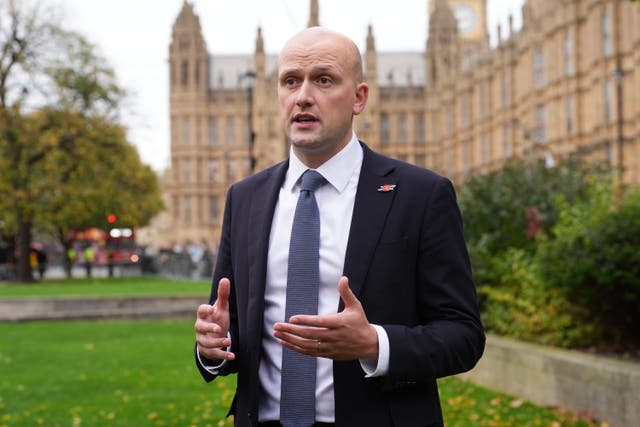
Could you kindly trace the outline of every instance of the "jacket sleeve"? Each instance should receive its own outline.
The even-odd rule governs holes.
[[[232,342],[231,351],[234,351],[234,337],[238,337],[237,324],[237,315],[235,298],[233,270],[231,260],[231,235],[232,200],[233,186],[228,190],[225,206],[221,236],[217,258],[214,273],[212,278],[211,291],[209,299],[209,304],[213,304],[217,298],[218,284],[221,279],[227,277],[231,283],[231,291],[229,299],[230,321],[230,333]],[[219,366],[217,361],[207,361],[208,368],[204,366],[197,353],[197,346],[194,346],[194,356],[196,365],[200,373],[207,382],[214,380],[219,375],[227,375],[236,372],[237,367],[235,361],[226,361]],[[216,374],[211,373],[211,366],[218,366],[215,370]]]
[[[387,332],[390,344],[390,365],[386,380],[392,383],[414,383],[455,374],[469,370],[478,362],[484,350],[485,336],[481,322],[468,254],[463,236],[462,220],[452,183],[447,179],[440,176],[432,191],[425,208],[416,248],[415,296],[416,300],[416,323],[412,325],[387,324],[383,326]]]

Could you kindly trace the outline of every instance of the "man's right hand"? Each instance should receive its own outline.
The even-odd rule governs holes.
[[[213,305],[203,304],[198,307],[195,325],[196,340],[198,351],[202,357],[211,360],[234,360],[235,354],[226,350],[231,346],[231,341],[228,336],[230,321],[229,309],[230,281],[226,278],[222,278],[219,283],[216,302]]]

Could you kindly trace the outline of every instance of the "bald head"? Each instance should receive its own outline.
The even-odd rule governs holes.
[[[345,147],[352,138],[352,128],[353,116],[360,114],[365,108],[368,97],[368,86],[363,80],[362,62],[358,48],[353,41],[341,34],[321,27],[311,27],[297,34],[284,45],[278,60],[278,95],[284,128],[296,156],[308,167],[316,168]]]
[[[363,81],[363,66],[360,52],[357,46],[351,39],[340,33],[323,27],[310,27],[298,33],[288,40],[282,50],[279,57],[278,64],[280,70],[283,58],[292,53],[299,54],[309,51],[310,53],[316,47],[326,46],[331,53],[345,66],[345,71],[351,72],[354,82],[359,83]]]

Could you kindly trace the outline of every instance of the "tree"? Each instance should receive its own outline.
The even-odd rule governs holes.
[[[127,142],[124,128],[97,115],[87,116],[69,110],[47,109],[31,115],[27,121],[33,128],[31,132],[41,145],[55,147],[30,171],[31,181],[30,199],[26,205],[33,207],[32,218],[35,229],[48,232],[56,236],[66,251],[72,246],[74,237],[73,232],[91,227],[106,225],[107,214],[114,212],[118,214],[118,223],[123,226],[136,227],[148,224],[152,217],[162,209],[162,204],[157,177],[150,167],[142,163],[135,148]]]
[[[0,200],[0,214],[4,234],[13,233],[18,247],[17,280],[28,281],[32,279],[29,262],[32,228],[36,226],[61,235],[71,228],[93,225],[109,211],[126,205],[132,211],[138,209],[128,220],[133,225],[145,225],[162,206],[155,175],[150,169],[142,164],[135,150],[126,141],[124,129],[116,123],[123,92],[117,84],[112,69],[96,53],[94,47],[78,34],[63,31],[59,26],[45,20],[39,8],[10,0],[0,0],[0,190],[4,196]]]

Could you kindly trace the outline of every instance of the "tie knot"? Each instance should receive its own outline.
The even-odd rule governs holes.
[[[308,170],[303,173],[301,181],[301,191],[309,191],[313,192],[325,183],[326,181],[324,177],[321,174],[314,170]]]

